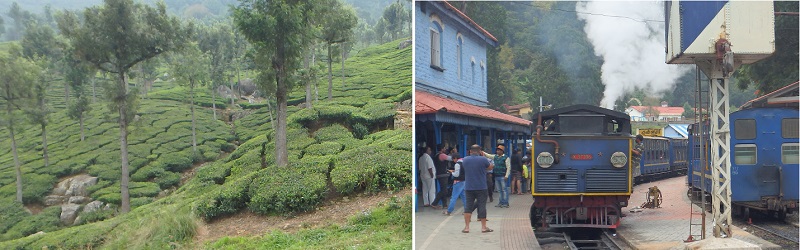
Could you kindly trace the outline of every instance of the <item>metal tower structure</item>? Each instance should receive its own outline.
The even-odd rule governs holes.
[[[774,6],[772,2],[715,1],[704,2],[674,0],[665,2],[666,60],[667,64],[694,64],[709,77],[709,89],[710,122],[709,126],[712,198],[713,227],[714,237],[727,238],[731,236],[730,226],[731,222],[730,144],[729,103],[730,74],[740,65],[752,63],[770,56],[775,51],[774,18]]]

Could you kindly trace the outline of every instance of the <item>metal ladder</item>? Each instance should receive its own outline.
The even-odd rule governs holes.
[[[706,176],[705,171],[709,170],[708,159],[709,142],[708,139],[709,132],[708,119],[704,113],[710,111],[709,79],[703,73],[696,65],[695,69],[696,73],[695,104],[695,125],[690,135],[693,139],[693,145],[688,145],[688,150],[693,150],[692,159],[687,160],[698,163],[702,168],[699,172],[696,165],[686,173],[692,177],[691,186],[688,191],[690,198],[689,236],[685,242],[689,242],[706,239],[706,207],[710,207],[710,202],[701,188],[692,188],[695,187],[705,187],[706,181]]]

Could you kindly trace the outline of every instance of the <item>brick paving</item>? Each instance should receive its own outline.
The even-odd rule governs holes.
[[[687,194],[686,176],[681,176],[654,182],[641,184],[634,187],[634,191],[629,201],[629,206],[622,211],[626,215],[617,231],[619,236],[634,249],[684,249],[686,245],[682,242],[687,239],[689,235],[690,201]],[[663,201],[661,208],[651,209],[644,209],[640,212],[630,213],[631,209],[645,202],[648,188],[656,185],[662,193]],[[732,229],[734,238],[757,245],[764,249],[779,249],[779,247],[752,235],[740,229],[734,225]],[[713,238],[712,225],[712,215],[707,212],[706,219],[706,238]]]
[[[442,216],[442,210],[436,210],[427,207],[421,208],[415,212],[414,236],[415,248],[419,250],[430,249],[540,249],[529,223],[528,215],[532,200],[530,194],[524,195],[510,195],[510,208],[500,208],[494,207],[498,201],[499,193],[494,194],[495,202],[487,204],[487,226],[495,231],[488,233],[481,233],[481,223],[476,219],[477,211],[474,212],[470,226],[470,233],[460,233],[464,226],[463,207],[460,199],[456,204],[455,210],[451,216]]]

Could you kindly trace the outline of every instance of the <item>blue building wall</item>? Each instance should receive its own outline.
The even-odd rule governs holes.
[[[446,96],[470,104],[484,107],[488,106],[486,68],[486,49],[488,44],[485,40],[486,36],[473,27],[466,25],[465,21],[450,10],[445,9],[440,3],[432,2],[415,2],[415,9],[415,77],[415,82],[418,89],[441,96]],[[440,37],[441,71],[431,67],[431,29],[440,30]],[[462,42],[461,76],[458,75],[458,61],[457,49],[459,34]],[[423,12],[422,4],[426,5]],[[435,25],[440,21],[439,25]]]

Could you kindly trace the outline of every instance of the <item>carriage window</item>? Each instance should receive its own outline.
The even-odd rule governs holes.
[[[786,119],[782,119],[782,127],[781,125],[782,133],[782,137],[785,138],[799,138],[798,134],[800,133],[800,126],[798,118],[784,118]]]
[[[559,117],[559,129],[561,133],[594,134],[598,134],[603,133],[604,127],[604,116],[575,116],[563,115]]]
[[[744,165],[754,165],[757,160],[757,148],[755,144],[739,144],[735,145],[734,152],[735,164]]]
[[[756,123],[754,119],[737,119],[734,124],[735,128],[735,137],[740,140],[747,139],[756,139]]]
[[[800,159],[800,144],[796,143],[785,143],[782,145],[781,156],[783,164],[798,164]]]

